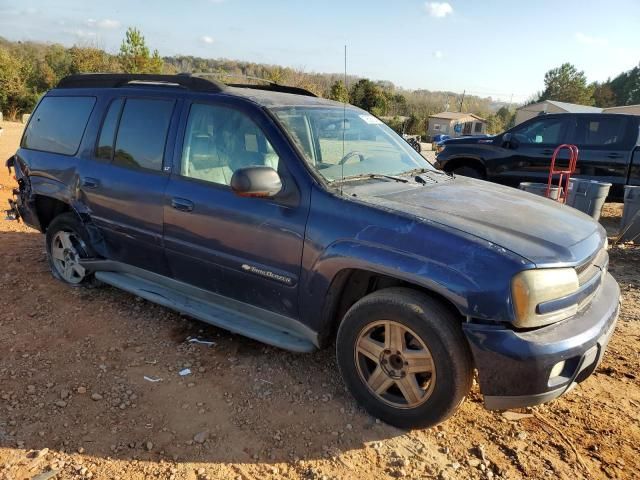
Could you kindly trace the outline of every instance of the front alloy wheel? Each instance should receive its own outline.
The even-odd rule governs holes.
[[[384,403],[397,408],[414,408],[425,402],[433,391],[436,379],[436,374],[431,353],[421,338],[408,327],[391,320],[381,320],[366,326],[360,333],[355,348],[355,361],[360,377],[370,390],[375,395]]]
[[[473,366],[470,350],[461,328],[461,318],[449,307],[425,293],[411,289],[398,287],[376,291],[359,300],[347,312],[339,327],[336,343],[337,361],[345,383],[355,398],[370,414],[392,425],[402,428],[429,427],[441,422],[454,413],[471,387]]]

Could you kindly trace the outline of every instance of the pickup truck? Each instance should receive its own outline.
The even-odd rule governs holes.
[[[28,122],[18,151],[7,162],[18,182],[8,212],[43,233],[49,266],[54,277],[72,288],[107,284],[213,325],[294,352],[309,352],[333,346],[346,387],[367,411],[386,422],[404,428],[435,425],[453,414],[470,390],[476,373],[486,407],[499,410],[551,401],[587,378],[600,362],[617,321],[620,291],[608,268],[607,238],[604,229],[589,217],[569,207],[518,190],[438,171],[381,121],[365,111],[317,97],[301,89],[286,86],[226,85],[187,75],[86,74],[67,77],[42,98]]]
[[[580,151],[575,176],[611,183],[610,199],[622,199],[625,185],[640,185],[640,166],[639,139],[640,117],[634,115],[587,113],[583,114],[564,113],[540,115],[524,122],[501,134],[486,138],[466,138],[445,140],[436,158],[435,166],[443,171],[471,177],[484,179],[498,183],[515,186],[524,181],[547,182],[551,157],[555,148],[561,144],[575,144]],[[566,165],[568,156],[566,149],[559,154],[560,166]]]

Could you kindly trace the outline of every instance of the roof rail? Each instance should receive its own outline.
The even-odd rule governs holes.
[[[287,93],[308,96],[313,97],[317,97],[317,95],[310,91],[300,87],[289,86],[276,84],[259,85],[251,84],[225,84],[230,87],[253,89],[269,91]]]
[[[190,74],[193,76],[204,77],[233,78],[240,79],[256,81],[268,84],[277,85],[277,82],[267,79],[259,77],[241,74],[218,72],[195,72]]]
[[[61,79],[56,88],[113,88],[144,85],[176,86],[195,91],[214,92],[222,92],[225,88],[224,84],[216,81],[192,76],[188,74],[168,75],[157,74],[91,73],[81,73],[67,76]]]
[[[247,75],[212,72],[198,72],[190,74],[195,77],[225,77],[242,79],[256,81],[265,83],[267,85],[255,84],[233,83],[223,83],[229,87],[245,88],[295,94],[314,97],[318,96],[305,88],[283,85],[281,85],[271,80]]]

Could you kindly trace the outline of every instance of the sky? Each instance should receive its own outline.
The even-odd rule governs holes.
[[[327,0],[318,2],[285,0],[113,0],[96,2],[91,0],[0,0],[0,35],[10,40],[32,40],[71,45],[94,45],[116,53],[128,26],[141,29],[149,46],[164,55],[182,54],[212,58],[225,58],[294,67],[310,72],[338,73],[344,71],[344,49],[347,45],[347,73],[377,80],[389,80],[403,88],[453,91],[522,102],[543,89],[544,72],[569,61],[585,72],[589,81],[603,81],[635,66],[640,62],[640,0],[634,0],[535,0],[495,0],[491,1],[461,0],[438,2],[411,0]]]

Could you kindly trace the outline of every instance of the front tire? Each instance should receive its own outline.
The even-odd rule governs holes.
[[[479,179],[484,179],[484,176],[481,171],[473,167],[469,166],[463,166],[453,169],[452,172],[456,175],[462,176]]]
[[[402,428],[430,427],[443,421],[455,412],[471,387],[473,367],[470,352],[460,326],[460,320],[438,301],[420,292],[406,288],[390,288],[375,292],[361,299],[349,309],[339,328],[336,343],[338,364],[346,385],[359,403],[371,414],[389,424]]]
[[[88,236],[82,223],[74,213],[67,212],[59,215],[52,220],[46,231],[46,247],[49,266],[54,277],[74,287],[83,286],[88,287],[97,286],[98,282],[91,273],[79,264],[79,259],[95,256],[90,246]]]

